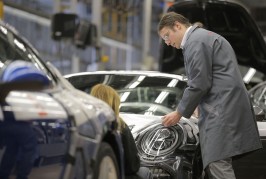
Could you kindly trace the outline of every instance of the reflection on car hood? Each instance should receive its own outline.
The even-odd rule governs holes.
[[[143,130],[149,126],[153,124],[160,123],[161,123],[161,116],[152,116],[144,115],[132,114],[120,113],[120,116],[126,123],[130,128],[133,134],[133,136],[139,131]]]

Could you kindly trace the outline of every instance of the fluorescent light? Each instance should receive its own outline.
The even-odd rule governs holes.
[[[247,85],[253,77],[256,72],[257,71],[253,68],[249,68],[248,72],[246,74],[243,78],[243,80]]]

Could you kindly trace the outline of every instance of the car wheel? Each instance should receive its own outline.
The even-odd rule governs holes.
[[[97,155],[96,164],[94,170],[94,179],[118,179],[119,177],[118,166],[116,158],[114,153],[111,147],[108,143],[104,142],[100,144],[99,150]]]

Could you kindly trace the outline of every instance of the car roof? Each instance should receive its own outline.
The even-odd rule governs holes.
[[[141,75],[153,77],[159,77],[174,78],[179,80],[184,81],[186,80],[186,76],[173,74],[159,72],[157,71],[137,71],[131,70],[133,71],[125,70],[113,70],[109,71],[102,71],[86,72],[82,72],[70,74],[63,76],[66,78],[70,78],[75,76],[90,75],[125,75]]]

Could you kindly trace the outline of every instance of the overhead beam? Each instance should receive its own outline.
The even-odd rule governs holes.
[[[37,23],[45,26],[50,26],[51,22],[51,19],[48,17],[44,17],[39,14],[34,13],[19,9],[10,6],[4,5],[4,14],[6,13],[14,15],[20,17],[24,18]]]

